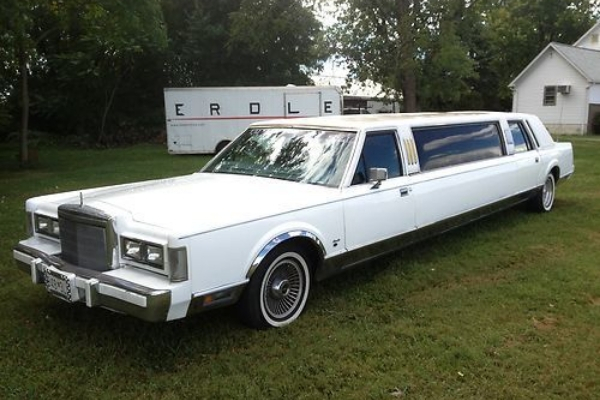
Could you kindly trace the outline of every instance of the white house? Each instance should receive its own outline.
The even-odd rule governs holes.
[[[561,44],[553,42],[540,52],[536,58],[508,85],[513,91],[513,112],[534,113],[542,120],[551,132],[581,134],[592,131],[592,120],[596,114],[600,113],[600,21],[572,45]]]

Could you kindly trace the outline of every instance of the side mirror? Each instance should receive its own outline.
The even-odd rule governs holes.
[[[388,172],[387,168],[370,168],[369,171],[369,182],[375,182],[374,187],[373,185],[372,189],[376,189],[380,186],[382,181],[384,181],[388,179]]]

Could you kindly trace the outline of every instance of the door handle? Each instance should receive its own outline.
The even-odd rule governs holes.
[[[403,197],[404,197],[409,195],[410,189],[407,187],[404,187],[400,188],[400,196]]]

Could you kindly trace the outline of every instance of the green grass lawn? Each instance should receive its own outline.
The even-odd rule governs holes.
[[[554,211],[544,215],[513,209],[420,244],[315,286],[305,314],[291,326],[278,330],[254,331],[240,324],[231,309],[222,309],[172,323],[151,324],[104,310],[68,304],[49,295],[14,266],[11,247],[25,236],[23,203],[26,198],[40,194],[189,173],[198,170],[208,159],[200,156],[169,156],[163,146],[147,145],[111,150],[40,149],[40,167],[22,172],[16,168],[16,148],[2,143],[0,152],[0,398],[125,398],[176,398],[399,399],[595,399],[600,394],[600,161],[600,141],[594,138],[568,138],[575,143],[576,175],[559,186]]]

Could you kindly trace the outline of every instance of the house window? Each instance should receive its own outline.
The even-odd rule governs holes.
[[[544,92],[543,105],[546,106],[556,106],[557,88],[556,86],[545,86],[544,88]]]

